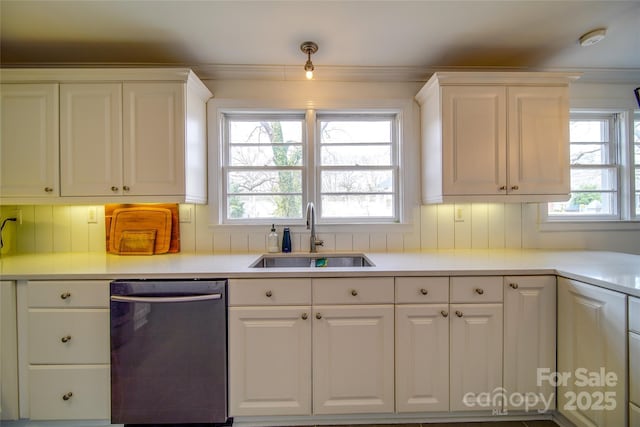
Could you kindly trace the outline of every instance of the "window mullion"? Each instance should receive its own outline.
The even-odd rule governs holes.
[[[316,129],[316,111],[312,109],[307,109],[305,116],[306,141],[307,141],[305,154],[306,158],[305,171],[303,175],[306,181],[303,186],[306,190],[306,198],[303,194],[303,209],[305,208],[308,202],[313,202],[317,209],[319,208],[319,202],[316,189],[318,188],[319,182],[319,177],[316,173],[316,162],[319,157],[317,153],[317,138],[318,132]]]

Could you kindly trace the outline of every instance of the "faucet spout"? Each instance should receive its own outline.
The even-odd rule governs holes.
[[[311,231],[310,234],[310,252],[313,253],[317,252],[317,246],[322,246],[324,241],[317,238],[316,232],[315,221],[315,208],[313,202],[308,202],[306,209],[306,228]]]

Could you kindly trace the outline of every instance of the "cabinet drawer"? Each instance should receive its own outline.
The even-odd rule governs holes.
[[[449,277],[399,277],[395,279],[395,290],[396,294],[395,299],[396,303],[404,304],[433,303],[446,303],[449,299]]]
[[[394,287],[393,278],[346,278],[332,279],[312,279],[313,304],[378,304],[393,303],[394,297]]]
[[[450,282],[450,303],[469,303],[492,302],[503,302],[503,279],[499,276],[478,276],[476,277],[451,277]]]
[[[629,400],[639,406],[640,406],[640,334],[633,333],[629,333]]]
[[[311,305],[311,279],[231,279],[229,285],[229,306],[262,305]]]
[[[30,307],[70,308],[91,307],[96,307],[105,308],[109,307],[109,281],[96,280],[94,281],[30,281],[28,284],[28,303]]]
[[[628,314],[629,318],[628,320],[629,326],[629,330],[640,333],[640,298],[629,297],[628,302],[629,306]]]
[[[29,358],[31,364],[50,364],[109,363],[110,353],[109,344],[110,340],[109,321],[109,309],[71,309],[67,310],[53,309],[30,309],[28,318],[29,344]]]
[[[66,420],[79,419],[110,419],[110,370],[109,365],[89,365],[87,366],[30,366],[29,371],[29,394],[30,416],[31,420],[51,420],[62,419]]]

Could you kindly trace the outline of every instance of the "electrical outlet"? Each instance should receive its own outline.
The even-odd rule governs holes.
[[[464,212],[463,208],[459,207],[456,207],[455,210],[455,222],[464,222],[465,218],[464,217]]]
[[[87,223],[97,223],[97,211],[95,206],[90,206],[89,208],[88,206],[87,217]]]
[[[191,223],[191,219],[192,207],[187,205],[180,205],[179,208],[179,222],[182,223]]]
[[[23,221],[22,216],[22,210],[20,209],[16,209],[14,213],[14,216],[18,225],[22,225]]]

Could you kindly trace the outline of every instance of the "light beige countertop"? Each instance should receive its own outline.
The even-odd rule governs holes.
[[[0,277],[4,280],[32,280],[146,278],[237,278],[383,276],[525,275],[556,274],[613,290],[640,297],[640,255],[610,252],[571,250],[435,250],[409,253],[364,253],[376,266],[371,267],[321,268],[252,268],[248,267],[262,254],[193,254],[185,253],[149,256],[121,256],[102,253],[74,253],[19,255],[0,258]],[[309,255],[306,253],[295,253],[288,256]]]

